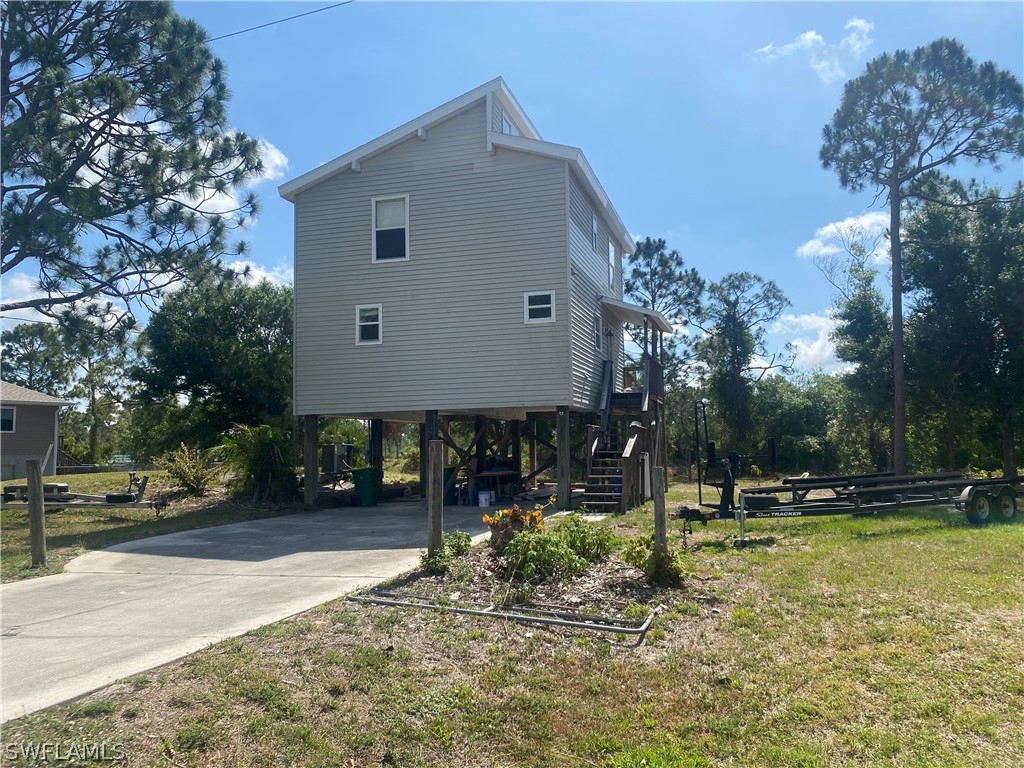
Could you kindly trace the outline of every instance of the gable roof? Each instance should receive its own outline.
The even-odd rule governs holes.
[[[540,135],[500,76],[490,81],[351,151],[340,156],[278,187],[280,196],[293,203],[298,194],[322,181],[396,145],[446,120],[490,95],[499,99],[502,105],[514,117],[526,136],[540,140]]]
[[[5,381],[0,380],[0,402],[10,405],[36,405],[67,406],[74,405],[73,402],[39,392]]]
[[[361,162],[417,135],[424,135],[425,131],[477,103],[482,99],[497,98],[505,110],[512,115],[521,130],[521,137],[488,131],[488,149],[494,146],[568,161],[582,181],[587,190],[605,213],[606,220],[624,250],[631,252],[635,249],[635,244],[622,222],[581,150],[577,148],[543,141],[539,133],[501,77],[490,81],[371,141],[279,186],[278,191],[281,197],[294,203],[300,193],[343,171],[358,167]]]

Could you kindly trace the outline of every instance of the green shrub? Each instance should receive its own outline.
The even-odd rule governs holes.
[[[158,467],[167,471],[170,478],[190,494],[201,496],[205,494],[214,480],[218,478],[221,473],[221,469],[212,465],[199,449],[191,449],[182,442],[179,448],[173,451],[169,456],[162,459],[157,462]]]
[[[252,426],[235,424],[217,449],[226,467],[235,474],[231,487],[241,495],[252,495],[253,500],[265,499],[279,501],[289,501],[294,499],[297,488],[296,463],[291,443],[279,432],[267,425]]]
[[[542,581],[572,577],[581,575],[587,567],[587,561],[572,550],[564,538],[554,534],[532,532],[524,530],[514,536],[503,551],[508,569],[514,577],[527,581]]]
[[[622,558],[626,563],[642,570],[654,583],[670,585],[678,585],[689,570],[688,563],[683,555],[669,551],[661,553],[654,545],[653,535],[635,537],[627,540],[622,551]]]
[[[468,533],[457,530],[456,531],[442,535],[442,546],[431,555],[427,553],[421,554],[421,565],[428,573],[441,574],[449,573],[457,558],[468,553],[472,545],[472,539]]]
[[[563,539],[569,547],[575,554],[589,562],[596,562],[606,559],[612,552],[616,538],[608,528],[599,527],[585,520],[577,512],[573,512],[561,521],[555,532],[557,536]]]

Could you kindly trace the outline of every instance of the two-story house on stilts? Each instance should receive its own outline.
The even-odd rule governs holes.
[[[444,439],[460,475],[473,483],[500,481],[502,491],[530,484],[544,471],[555,472],[559,507],[570,505],[570,480],[590,476],[588,508],[618,509],[636,502],[641,492],[639,455],[657,452],[663,399],[661,369],[657,362],[661,334],[672,331],[660,313],[623,301],[621,258],[635,246],[608,196],[579,148],[546,142],[499,77],[281,186],[280,194],[295,205],[294,276],[295,299],[294,408],[305,420],[307,477],[317,476],[316,427],[318,415],[370,420],[370,464],[381,465],[384,421],[421,424],[421,440]],[[643,387],[634,388],[625,367],[623,324],[645,328]],[[554,421],[553,458],[537,461],[537,422]],[[471,445],[453,440],[449,425],[458,419],[473,422]],[[572,446],[573,419],[587,424],[586,439]],[[306,483],[307,501],[311,503],[316,484]]]

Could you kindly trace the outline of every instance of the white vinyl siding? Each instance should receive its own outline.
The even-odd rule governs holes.
[[[523,323],[523,294],[541,289],[554,293],[557,301],[568,295],[566,162],[500,148],[488,155],[484,99],[475,105],[430,128],[427,140],[412,138],[378,155],[362,160],[360,172],[344,171],[298,194],[295,204],[295,414],[355,415],[393,411],[506,408],[546,409],[569,400],[572,391],[568,311],[556,311],[554,323]],[[399,269],[384,269],[367,259],[372,237],[370,198],[393,196],[399,190],[412,201],[409,234],[410,259]],[[387,307],[388,340],[382,346],[354,345],[356,317],[353,308],[373,301]],[[529,377],[509,375],[523,360],[532,364]]]
[[[381,344],[383,340],[383,320],[381,303],[372,305],[361,305],[356,307],[356,345],[364,345]]]
[[[400,195],[388,197],[372,198],[372,258],[373,262],[386,261],[404,261],[409,259],[409,195]]]

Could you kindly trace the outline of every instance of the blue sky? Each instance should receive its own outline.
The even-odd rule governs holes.
[[[792,302],[785,324],[775,329],[774,339],[798,341],[798,366],[833,365],[827,338],[830,290],[806,255],[818,231],[833,222],[883,211],[868,194],[850,195],[817,160],[821,131],[839,104],[843,82],[862,73],[865,62],[882,53],[925,44],[941,36],[957,37],[977,61],[991,60],[1024,78],[1024,3],[406,3],[359,2],[211,44],[228,68],[231,125],[267,141],[270,177],[257,186],[263,212],[247,237],[255,267],[288,280],[292,255],[292,206],[278,197],[275,187],[501,74],[545,140],[581,147],[632,234],[662,237],[709,281],[738,270],[754,271],[778,283]],[[214,37],[330,4],[263,2],[180,2],[176,11],[197,20]],[[1013,162],[998,175],[988,168],[957,166],[958,172],[1008,186],[1023,175],[1020,162]]]

